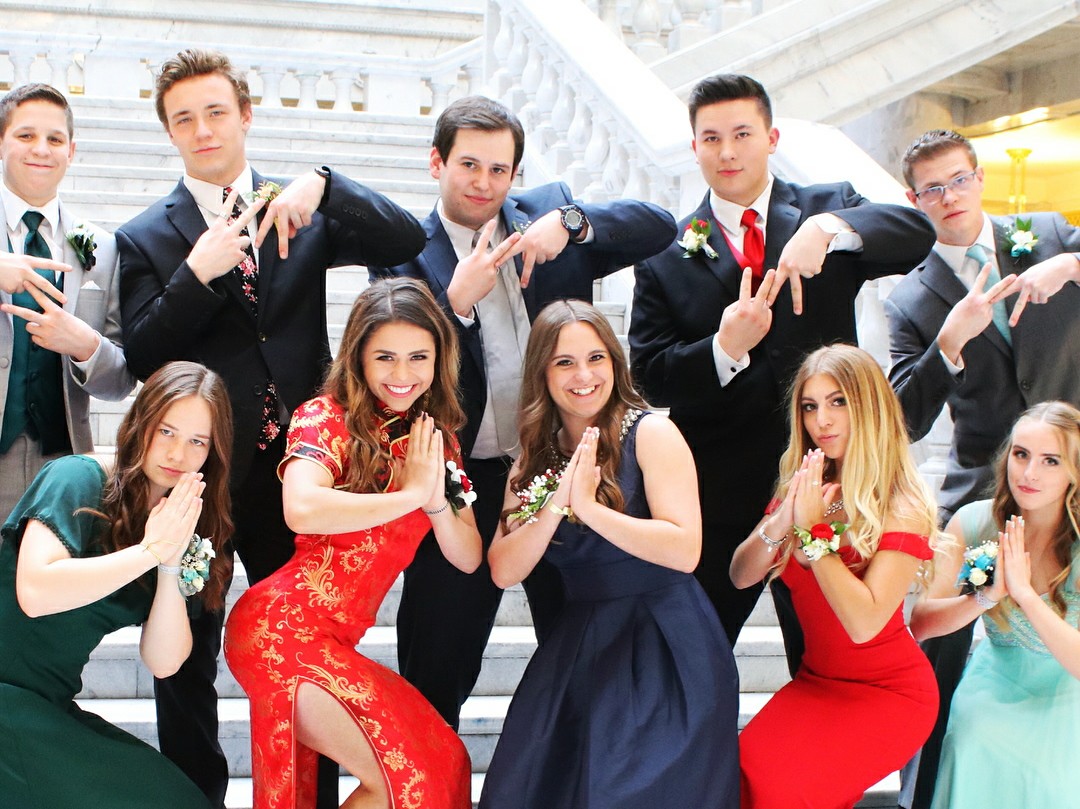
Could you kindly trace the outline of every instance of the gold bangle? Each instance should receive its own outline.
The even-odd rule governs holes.
[[[144,543],[140,543],[143,550],[150,553],[157,561],[159,565],[164,565],[164,560],[154,551],[153,551],[151,546],[153,543],[146,544]]]
[[[548,505],[549,510],[563,517],[569,518],[573,518],[573,511],[569,506],[565,507],[560,507],[553,503]]]

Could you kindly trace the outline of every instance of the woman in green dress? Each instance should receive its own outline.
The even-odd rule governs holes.
[[[950,632],[981,616],[987,635],[971,657],[952,701],[932,805],[934,809],[1015,809],[1019,807],[1075,807],[1080,805],[1080,772],[1075,761],[1080,739],[1080,411],[1065,402],[1046,402],[1029,409],[1018,419],[998,463],[994,496],[959,509],[946,529],[962,541],[935,556],[936,574],[928,596],[913,611],[910,628],[919,640]],[[978,589],[965,596],[957,587],[958,576]],[[996,553],[983,543],[999,542]],[[993,563],[992,577],[984,571]]]
[[[231,534],[228,476],[231,441],[231,413],[224,385],[216,374],[196,363],[176,362],[163,367],[146,381],[118,432],[115,468],[109,473],[93,457],[77,455],[53,460],[43,468],[3,525],[0,549],[0,803],[7,809],[71,809],[94,806],[116,809],[209,809],[207,799],[174,765],[149,746],[74,704],[84,666],[104,635],[127,625],[142,624],[140,655],[155,677],[175,673],[192,647],[185,593],[197,593],[205,608],[220,609],[229,571],[225,553],[205,571],[210,544],[219,549]],[[206,544],[195,535],[214,538]]]

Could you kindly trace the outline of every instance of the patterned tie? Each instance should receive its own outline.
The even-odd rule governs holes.
[[[752,290],[755,294],[764,276],[764,259],[765,249],[763,232],[757,224],[758,213],[753,209],[749,208],[744,211],[741,219],[741,223],[745,229],[743,247],[743,254],[752,271]]]
[[[279,402],[275,384],[271,378],[266,383],[261,420],[260,435],[257,444],[258,450],[266,450],[280,433]],[[250,306],[253,315],[258,316],[258,300],[256,288],[258,277],[258,271],[252,242],[245,247],[245,256],[234,270],[240,282],[243,293]],[[234,202],[233,209],[227,220],[230,224],[240,217],[241,211],[238,202]],[[234,190],[226,186],[223,190],[223,203]]]
[[[983,246],[976,243],[966,251],[965,256],[975,261],[977,265],[977,272],[981,271],[983,266],[989,262],[990,270],[986,283],[986,288],[990,288],[1001,280],[1000,274],[989,259],[989,254]],[[1001,334],[1007,344],[1011,346],[1011,334],[1008,321],[1008,314],[1003,300],[999,300],[993,307],[992,319],[995,326]]]

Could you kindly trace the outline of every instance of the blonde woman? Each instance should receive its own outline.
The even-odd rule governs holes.
[[[938,697],[932,669],[903,624],[902,601],[933,554],[936,509],[912,462],[900,407],[880,368],[869,354],[853,346],[835,345],[817,350],[805,359],[793,382],[790,411],[791,440],[781,460],[779,483],[771,510],[736,551],[730,570],[735,586],[748,587],[769,575],[778,576],[788,585],[807,643],[799,672],[748,724],[740,738],[743,808],[852,807],[868,787],[903,765],[927,738],[936,717]]]
[[[1064,402],[1046,402],[1029,409],[1017,421],[997,463],[995,496],[958,510],[946,530],[963,539],[963,544],[939,550],[935,561],[939,571],[926,600],[914,607],[911,628],[919,640],[949,633],[981,616],[987,634],[966,668],[952,702],[933,801],[934,809],[1041,807],[1074,805],[1080,792],[1080,774],[1074,764],[1080,737],[1080,598],[1077,587],[1080,544],[1080,411]],[[964,564],[964,551],[1000,539],[992,578],[971,594],[962,594],[956,584]]]

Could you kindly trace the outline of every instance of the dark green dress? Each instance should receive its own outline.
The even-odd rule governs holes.
[[[76,609],[32,620],[20,608],[16,600],[15,575],[18,550],[27,523],[31,518],[48,525],[74,557],[98,555],[93,542],[102,520],[77,509],[100,506],[105,476],[98,462],[86,456],[68,456],[46,464],[3,525],[0,549],[0,804],[6,809],[57,809],[97,807],[116,809],[209,809],[207,799],[178,768],[150,746],[95,715],[82,710],[72,701],[81,688],[81,675],[90,655],[106,634],[147,619],[154,591],[134,582],[95,603]]]

